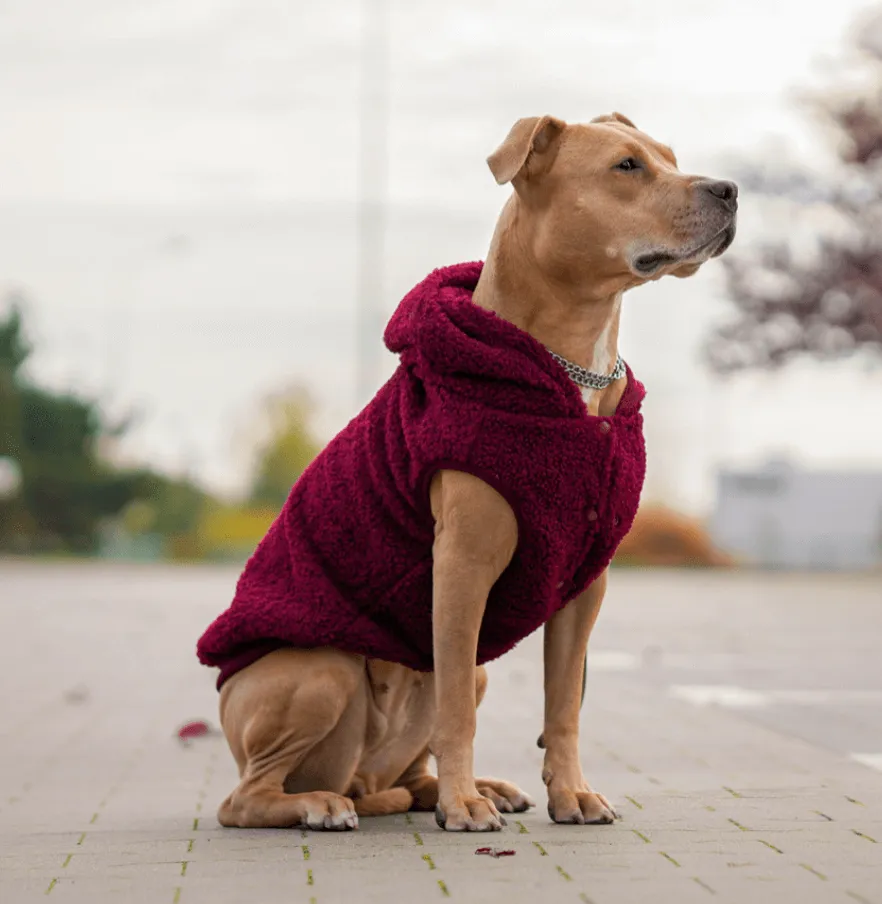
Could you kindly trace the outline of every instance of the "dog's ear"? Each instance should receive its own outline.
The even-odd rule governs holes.
[[[501,185],[510,182],[521,173],[531,177],[535,177],[549,168],[555,156],[561,134],[566,127],[566,122],[551,116],[523,118],[517,121],[502,144],[487,159],[488,165],[497,183]]]
[[[614,122],[618,122],[635,129],[637,129],[636,125],[628,118],[617,112],[610,113],[612,114],[598,116],[590,121],[593,123]]]

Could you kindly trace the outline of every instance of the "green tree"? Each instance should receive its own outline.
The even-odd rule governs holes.
[[[120,433],[126,425],[115,427],[105,424],[97,404],[68,394],[53,394],[31,383],[22,370],[31,350],[24,331],[20,298],[13,298],[9,315],[0,321],[0,420],[4,426],[0,435],[0,452],[15,460],[21,472],[21,489],[0,511],[0,543],[22,550],[51,549],[86,552],[96,549],[101,521],[119,514],[133,499],[150,492],[147,472],[118,470],[99,456],[98,446],[101,439]]]
[[[16,382],[19,371],[30,353],[30,348],[24,339],[20,304],[21,300],[16,294],[9,298],[10,312],[5,320],[0,320],[0,456],[16,457],[20,447],[21,437],[21,423],[20,402]]]
[[[264,403],[263,413],[265,439],[259,443],[257,460],[249,498],[250,505],[267,506],[278,509],[284,504],[291,487],[320,451],[320,444],[311,433],[310,422],[312,407],[305,392],[297,388],[269,396]]]
[[[126,509],[124,523],[132,534],[148,533],[155,534],[167,539],[176,538],[190,534],[197,530],[207,505],[213,501],[212,496],[188,479],[178,479],[159,474],[153,473],[145,477],[146,497],[135,501]]]

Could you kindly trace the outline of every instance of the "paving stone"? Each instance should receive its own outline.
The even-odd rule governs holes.
[[[193,717],[217,721],[213,674],[193,662],[194,639],[228,600],[237,573],[225,568],[131,568],[124,566],[46,566],[0,562],[0,636],[14,636],[0,679],[0,903],[125,904],[322,904],[396,901],[619,904],[634,902],[850,902],[882,904],[882,774],[849,758],[845,751],[777,729],[766,720],[720,706],[697,707],[667,692],[683,675],[593,669],[583,716],[582,755],[590,781],[615,801],[623,818],[612,826],[553,826],[546,817],[537,736],[541,726],[541,635],[534,636],[490,668],[490,690],[480,712],[476,757],[479,773],[503,775],[521,784],[541,803],[536,811],[510,816],[507,830],[489,836],[440,833],[430,813],[365,820],[357,833],[329,834],[300,830],[224,830],[216,824],[215,809],[238,779],[223,738],[202,738],[185,747],[175,737],[176,726]],[[692,575],[618,573],[594,643],[613,663],[617,647],[650,642],[700,657],[721,654],[720,622],[748,618],[741,609],[702,616],[700,608],[745,586],[760,633],[746,629],[764,663],[785,662],[800,649],[787,630],[775,631],[774,594],[783,587],[781,577],[696,578]],[[794,579],[805,623],[822,625],[820,610],[853,595],[873,601],[882,585],[844,579],[813,583]],[[859,646],[870,631],[868,608],[839,607],[838,642]],[[514,849],[515,856],[496,859],[474,854],[482,846]],[[860,710],[862,737],[879,710]],[[800,643],[823,643],[821,628]]]

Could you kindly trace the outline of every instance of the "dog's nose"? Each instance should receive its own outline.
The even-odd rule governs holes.
[[[720,200],[728,207],[733,210],[737,207],[738,187],[734,182],[728,181],[709,180],[701,183],[701,187],[712,195]]]

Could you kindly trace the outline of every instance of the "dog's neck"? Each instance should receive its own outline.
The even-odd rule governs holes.
[[[527,332],[547,348],[570,361],[599,374],[611,373],[616,361],[622,292],[592,296],[587,301],[585,295],[567,291],[564,287],[551,285],[525,253],[522,243],[517,243],[514,228],[501,224],[495,236],[473,297],[474,302]],[[582,389],[582,394],[590,413],[613,413],[624,388],[624,380],[618,380],[605,390]]]

